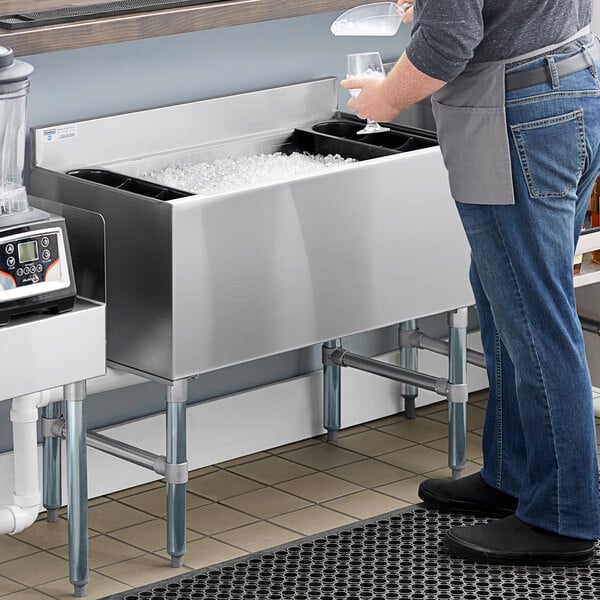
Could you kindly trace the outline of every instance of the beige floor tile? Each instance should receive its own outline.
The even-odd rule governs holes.
[[[369,488],[389,483],[409,477],[413,475],[413,473],[393,466],[374,459],[366,459],[366,460],[335,468],[328,471],[329,474],[351,482],[361,486]]]
[[[258,483],[230,472],[223,470],[218,471],[189,480],[187,487],[188,491],[210,499],[214,501],[218,501],[252,491],[263,487]]]
[[[482,442],[482,438],[468,431],[466,441],[466,456],[467,460],[471,460],[483,457]],[[431,441],[426,443],[426,447],[434,448],[443,452],[448,452],[448,438]]]
[[[417,493],[420,483],[425,480],[425,477],[420,476],[416,476],[404,480],[376,488],[377,491],[387,495],[392,496],[409,504],[416,504],[421,502],[421,499],[419,498]]]
[[[337,441],[337,445],[343,448],[372,457],[384,454],[410,446],[411,442],[378,430],[371,429],[365,432],[343,438]]]
[[[313,438],[307,438],[309,439],[302,440],[289,444],[280,446],[269,450],[270,453],[276,455],[287,452],[303,448],[320,443],[319,439]]]
[[[217,471],[217,467],[213,465],[203,467],[190,471],[189,471],[188,475],[189,479],[201,476]]]
[[[52,523],[45,520],[36,521],[32,526],[13,537],[16,539],[36,546],[41,549],[47,549],[64,545],[68,543],[68,524],[67,520],[59,517],[58,521]]]
[[[21,541],[14,536],[4,535],[0,535],[0,563],[17,558],[33,554],[39,551],[37,548],[27,543]]]
[[[262,519],[267,519],[271,517],[302,508],[310,504],[307,501],[276,489],[265,487],[258,490],[222,501],[226,505]]]
[[[258,460],[270,456],[267,452],[259,452],[252,454],[237,458],[217,464],[216,466],[220,468],[228,468],[232,467],[237,466]]]
[[[468,399],[469,404],[486,405],[488,400],[489,394],[489,387],[481,390],[475,391],[470,393]]]
[[[401,501],[386,495],[370,490],[366,490],[348,496],[327,502],[323,506],[343,513],[359,519],[364,519],[386,513],[409,505],[409,503]]]
[[[279,484],[275,486],[279,489],[304,498],[312,502],[319,503],[359,491],[364,488],[355,484],[325,473],[315,473],[301,478]]]
[[[342,438],[364,432],[369,431],[370,427],[363,425],[359,425],[344,429],[338,431],[338,439],[342,439]],[[327,435],[325,434],[324,438],[326,439]]]
[[[167,509],[167,505],[166,486],[162,485],[160,489],[155,489],[123,498],[121,502],[147,513],[159,517],[166,517]],[[186,496],[186,507],[188,510],[194,508],[210,503],[210,500],[201,497],[195,494],[188,493]]]
[[[0,597],[5,596],[3,595],[11,594],[24,589],[25,587],[23,585],[5,578],[6,577],[0,577]]]
[[[112,493],[106,496],[107,499],[112,499],[112,500],[125,498],[132,495],[136,495],[141,493],[160,488],[164,488],[165,485],[163,480],[157,480],[152,482],[138,486]]]
[[[448,460],[447,453],[442,452],[422,445],[418,445],[395,452],[380,456],[379,460],[409,471],[416,473],[422,473],[441,468],[447,465]]]
[[[145,551],[103,535],[100,535],[89,539],[89,552],[90,568],[95,569],[112,564],[133,558],[142,554]],[[54,549],[50,552],[67,560],[69,559],[69,549],[67,545]]]
[[[153,516],[128,506],[119,502],[110,502],[110,503],[90,508],[88,512],[88,519],[90,528],[103,533],[106,533],[151,520]]]
[[[241,528],[218,534],[212,537],[224,542],[241,548],[249,552],[254,552],[276,546],[301,538],[301,534],[296,533],[268,522],[262,521]]]
[[[256,518],[243,513],[223,505],[215,503],[188,511],[187,516],[187,524],[189,528],[205,535],[210,535],[220,532],[239,527],[256,521]]]
[[[424,475],[428,478],[435,478],[450,479],[452,475],[450,467],[445,467],[441,469],[428,472]],[[480,471],[481,469],[481,464],[478,464],[477,461],[467,461],[466,465],[462,472],[462,476],[467,476]]]
[[[282,457],[317,470],[324,470],[336,467],[341,465],[359,461],[365,458],[360,455],[340,447],[336,444],[324,443],[314,445],[290,452],[282,454]]]
[[[247,552],[244,550],[211,538],[206,537],[190,542],[187,546],[187,551],[184,560],[185,566],[195,569],[199,569],[207,566],[234,559],[234,558],[244,556]]]
[[[306,535],[312,535],[356,522],[356,519],[321,506],[311,506],[306,508],[270,519],[271,522]]]
[[[467,405],[467,430],[470,431],[474,429],[478,429],[483,427],[485,415],[485,410],[478,406]],[[443,423],[447,423],[448,419],[447,409],[428,415],[428,418],[437,420]]]
[[[113,565],[107,566],[96,571],[101,574],[134,587],[141,586],[177,576],[189,572],[190,569],[186,567],[176,568],[171,567],[171,563],[168,558],[159,556],[152,554],[144,554],[144,555]]]
[[[370,421],[366,425],[370,428],[377,429],[385,426],[404,421],[405,419],[404,413],[400,413]]]
[[[131,586],[125,583],[116,581],[101,574],[93,571],[90,576],[90,581],[86,587],[86,600],[94,600],[129,590]],[[68,577],[39,586],[36,589],[55,598],[63,600],[73,600],[74,596],[74,589]]]
[[[48,600],[49,596],[35,589],[26,589],[21,591],[1,597],[5,600]]]
[[[448,436],[448,426],[435,420],[424,417],[417,417],[416,419],[406,420],[380,428],[380,431],[400,437],[414,442],[423,443]]]
[[[311,468],[286,460],[280,457],[271,455],[263,459],[230,468],[229,470],[246,477],[260,482],[267,485],[271,485],[306,475],[315,472]]]
[[[420,416],[425,416],[432,413],[447,409],[447,401],[442,400],[437,402],[431,403],[424,406],[419,406],[416,410],[417,419]]]
[[[149,552],[156,552],[166,548],[166,521],[157,519],[109,533],[111,538],[115,538],[142,550]],[[186,535],[186,540],[191,540],[198,539],[202,535],[187,528]]]
[[[43,551],[35,554],[20,558],[0,564],[0,576],[5,577],[29,587],[34,587],[62,577],[69,574],[69,566],[68,561]]]

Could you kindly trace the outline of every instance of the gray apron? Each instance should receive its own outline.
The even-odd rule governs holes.
[[[432,95],[432,105],[441,152],[449,175],[450,188],[455,201],[476,204],[515,204],[505,106],[505,68],[506,64],[541,56],[548,52],[559,48],[589,32],[589,26],[565,40],[522,55],[503,60],[469,65],[460,75]]]

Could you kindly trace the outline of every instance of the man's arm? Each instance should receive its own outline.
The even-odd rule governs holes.
[[[384,80],[379,80],[367,78],[358,78],[346,79],[341,82],[342,87],[349,89],[358,88],[362,90],[359,96],[351,98],[347,106],[358,114],[359,118],[369,118],[379,121],[391,121],[405,108],[424,98],[443,86],[445,82],[427,75],[416,68],[404,53]]]

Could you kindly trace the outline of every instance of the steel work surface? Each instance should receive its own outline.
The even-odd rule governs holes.
[[[310,125],[331,118],[337,109],[336,79],[331,78],[307,83],[33,130],[31,188],[38,195],[103,214],[107,224],[107,279],[108,359],[117,366],[155,379],[171,381],[270,355],[472,304],[468,275],[469,250],[447,185],[447,177],[438,147],[371,159],[304,177],[208,196],[192,196],[162,201],[66,175],[68,170],[94,167],[130,173],[141,166],[167,164],[169,160],[261,152],[289,136],[295,127]]]

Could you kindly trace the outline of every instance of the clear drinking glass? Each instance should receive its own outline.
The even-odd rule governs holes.
[[[377,79],[385,79],[385,72],[382,60],[379,52],[364,52],[362,53],[347,54],[347,78],[350,79],[354,77],[365,77]],[[356,133],[361,134],[366,134],[390,131],[388,127],[381,126],[375,120],[367,119],[367,125]],[[359,96],[361,89],[350,89],[349,91],[352,96]]]

